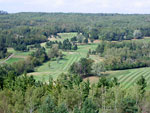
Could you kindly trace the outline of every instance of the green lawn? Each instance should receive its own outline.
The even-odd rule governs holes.
[[[72,63],[76,62],[80,60],[80,58],[86,57],[89,50],[89,49],[94,50],[96,49],[94,48],[96,48],[98,44],[92,43],[94,44],[82,45],[78,46],[78,50],[76,51],[71,51],[63,52],[64,56],[65,55],[63,59],[58,62],[56,61],[49,61],[45,63],[41,66],[37,67],[33,73],[29,73],[29,75],[33,75],[36,80],[44,81],[48,81],[49,77],[50,76],[54,78],[55,79],[62,73],[67,73],[68,71],[68,70],[72,64]],[[65,39],[70,39],[78,34],[76,33],[59,33],[58,35],[62,36],[61,37],[61,39],[57,39],[57,41],[63,41]],[[40,45],[45,47],[45,43],[43,43]],[[49,49],[47,47],[46,51],[48,52]],[[90,57],[93,58],[95,57]],[[50,63],[50,68],[49,66]]]
[[[55,79],[62,73],[67,73],[68,70],[72,64],[72,63],[76,62],[80,60],[80,58],[83,58],[87,56],[87,53],[89,49],[94,50],[97,46],[99,44],[91,44],[87,45],[82,45],[78,46],[78,50],[77,51],[73,51],[63,52],[64,56],[65,54],[64,59],[60,60],[59,62],[55,61],[49,61],[45,63],[41,66],[40,66],[35,69],[36,71],[32,73],[30,73],[30,75],[34,75],[35,79],[37,80],[41,80],[48,81],[49,76],[53,77]],[[50,63],[50,68],[49,66]]]
[[[72,37],[77,36],[77,33],[76,32],[73,32],[69,33],[59,33],[57,34],[61,37],[60,41],[62,41],[66,39],[71,39]]]
[[[30,54],[35,50],[31,50],[27,52],[16,51],[12,48],[7,48],[7,50],[9,53],[13,53],[15,55],[13,57],[6,61],[6,63],[11,64],[15,62],[17,62],[23,60],[28,56],[30,55],[28,54]],[[1,59],[0,61],[2,61],[6,59]]]
[[[16,51],[12,48],[8,48],[7,51],[10,53],[14,53],[16,55],[23,56],[27,56],[33,52],[35,50],[31,50],[27,52]]]
[[[70,53],[69,52],[67,53],[66,51],[67,56],[65,56],[65,59],[61,61],[60,60],[60,64],[56,64],[58,63],[53,61],[51,63],[52,67],[51,68],[53,69],[48,69],[48,72],[51,72],[51,74],[54,78],[58,78],[56,77],[62,72],[67,72],[67,71],[72,63],[79,60],[82,57],[86,57],[87,53],[89,49],[94,50],[97,46],[99,44],[91,44],[87,45],[80,45],[78,50],[74,52]],[[137,69],[131,69],[125,70],[115,71],[108,75],[108,78],[117,77],[119,81],[124,88],[128,88],[136,83],[137,80],[142,76],[144,76],[148,82],[149,86],[150,84],[150,68],[141,68]],[[46,65],[42,65],[44,66],[39,67],[37,71],[41,73],[45,68],[45,72],[47,70],[46,67]],[[150,38],[143,38],[145,39],[135,40],[133,41],[150,41]],[[98,57],[94,56],[90,56],[90,58],[100,60]],[[41,76],[38,76],[39,78],[38,80],[40,80],[40,78],[42,75],[42,72],[41,75]]]
[[[109,74],[108,78],[117,77],[119,81],[124,88],[128,88],[133,85],[136,84],[136,83],[142,75],[143,76],[144,76],[147,81],[149,87],[150,83],[150,68],[149,67],[147,68],[142,68],[132,69],[117,71],[116,72],[114,71],[113,73]]]
[[[61,42],[66,39],[70,39],[69,40],[75,36],[77,36],[77,33],[75,32],[71,32],[69,33],[58,33],[58,36],[54,37],[51,37],[50,40],[53,41],[57,41],[55,40],[60,41],[61,41]],[[60,37],[59,38],[59,36],[60,36]]]
[[[44,81],[48,81],[49,77],[50,76],[54,78],[55,79],[62,73],[67,73],[68,71],[68,70],[72,64],[72,63],[80,60],[80,58],[86,57],[89,50],[90,49],[94,51],[98,44],[94,43],[91,44],[83,45],[78,46],[78,50],[76,51],[71,51],[63,52],[64,56],[65,55],[63,59],[58,62],[56,61],[49,61],[45,63],[41,66],[35,68],[35,72],[31,73],[29,73],[29,75],[33,75],[36,80]],[[110,78],[117,77],[119,81],[124,88],[127,88],[135,84],[138,79],[143,75],[146,79],[148,82],[149,85],[150,83],[150,68],[142,68],[138,69],[132,69],[117,71],[113,71],[106,77]],[[28,52],[18,52],[11,48],[8,48],[8,52],[13,53],[17,56],[28,56],[34,50],[32,50]],[[77,35],[77,33],[60,33],[61,39],[57,39],[57,40],[62,41],[67,38],[69,39]],[[11,63],[23,60],[23,58],[12,58],[8,60],[7,63],[11,64]],[[90,55],[90,58],[96,61],[101,61],[100,56]],[[133,41],[150,41],[150,38],[143,38],[145,39],[135,40]],[[40,45],[45,46],[45,42]],[[47,52],[50,49],[46,49]],[[94,79],[95,80],[99,78]],[[50,63],[50,67],[49,65]]]
[[[7,59],[6,63],[11,64],[25,59],[21,58],[12,58],[8,60]]]

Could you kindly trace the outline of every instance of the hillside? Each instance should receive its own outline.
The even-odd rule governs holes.
[[[67,13],[34,13],[31,12],[27,13],[22,13],[6,14],[0,15],[0,113],[82,113],[149,113],[150,87],[150,22],[150,15],[138,14],[99,14]]]

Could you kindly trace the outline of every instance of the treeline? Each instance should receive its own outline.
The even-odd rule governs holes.
[[[9,65],[10,70],[14,70],[12,71],[15,72],[18,76],[24,73],[33,72],[35,68],[36,67],[41,65],[45,62],[51,60],[57,60],[59,63],[59,60],[63,59],[63,55],[61,51],[59,50],[57,45],[54,45],[47,53],[44,47],[42,47],[36,48],[35,52],[32,52],[25,60],[19,61]]]
[[[149,29],[150,29],[150,25],[149,21],[150,15],[132,15],[110,14],[82,14],[70,13],[66,14],[62,13],[18,13],[14,14],[0,15],[0,38],[5,38],[6,40],[6,46],[9,47],[14,47],[15,50],[23,51],[27,51],[27,45],[44,42],[48,40],[46,39],[52,35],[56,36],[58,32],[59,33],[70,32],[75,32],[82,33],[86,39],[91,39],[91,41],[96,40],[94,39],[109,40],[113,40],[117,41],[124,40],[129,40],[135,38],[141,38],[146,36],[150,36]]]
[[[54,41],[50,41],[46,42],[46,46],[47,48],[51,48],[53,45],[57,44],[59,48],[59,49],[66,50],[77,50],[78,49],[78,45],[83,44],[88,44],[89,42],[89,41],[93,43],[94,40],[92,40],[84,36],[83,34],[79,33],[78,32],[77,36],[75,36],[70,39],[66,39],[62,41],[56,41],[58,40]],[[60,35],[59,38],[61,38]],[[58,39],[57,37],[56,39]]]
[[[22,27],[17,29],[11,30],[3,30],[1,31],[0,29],[0,40],[1,38],[3,39],[4,37],[5,41],[6,42],[1,42],[3,43],[7,46],[5,47],[13,47],[15,50],[20,51],[28,51],[27,45],[30,45],[38,43],[46,42],[47,40],[47,38],[40,30],[27,27]]]
[[[3,58],[4,58],[8,55],[7,50],[7,48],[5,44],[5,39],[4,38],[0,38],[0,59]]]
[[[149,91],[146,91],[147,83],[144,77],[141,77],[133,87],[128,90],[121,87],[119,82],[118,82],[117,78],[109,79],[103,77],[99,79],[98,83],[92,84],[88,81],[90,80],[84,81],[79,75],[65,74],[61,74],[56,81],[50,78],[48,84],[35,81],[35,79],[31,76],[24,75],[19,77],[17,77],[15,73],[6,66],[0,66],[0,112],[3,113],[15,112],[21,113],[19,112],[29,113],[27,112],[34,113],[97,113],[101,112],[114,113],[131,113],[146,112],[150,112],[149,103],[150,96],[149,95]]]
[[[89,51],[90,54],[97,54],[105,58],[103,62],[105,66],[106,69],[109,70],[125,69],[129,69],[143,67],[149,67],[150,65],[150,60],[149,62],[150,56],[150,49],[149,51],[150,46],[150,42],[146,41],[132,41],[114,42],[108,42],[104,41],[99,44],[95,51]]]
[[[67,39],[62,42],[60,40],[59,42],[57,41],[50,41],[46,42],[46,47],[48,48],[52,48],[54,44],[55,45],[58,45],[58,48],[64,50],[77,50],[78,48],[77,44],[73,43],[70,41],[68,40],[70,39]]]

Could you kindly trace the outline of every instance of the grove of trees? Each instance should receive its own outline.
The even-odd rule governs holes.
[[[62,13],[25,13],[7,14],[6,12],[2,11],[1,10],[0,17],[0,39],[4,37],[6,41],[5,43],[6,47],[12,47],[16,50],[23,51],[27,51],[27,45],[29,45],[37,43],[46,42],[48,38],[52,35],[56,37],[57,33],[69,32],[75,32],[82,33],[82,34],[85,38],[82,42],[87,43],[88,38],[92,41],[97,39],[113,41],[112,40],[118,41],[125,40],[129,40],[135,38],[141,38],[145,36],[150,36],[149,29],[150,29],[150,25],[149,21],[150,15],[144,15],[112,14],[86,14],[70,13],[66,14]],[[79,39],[82,39],[81,35]],[[82,40],[81,40],[77,42],[81,42]]]
[[[0,59],[5,58],[11,54],[6,51],[8,47],[14,48],[17,51],[21,51],[25,52],[32,48],[36,49],[25,60],[10,64],[0,64],[0,113],[150,113],[150,93],[148,89],[148,84],[146,80],[142,75],[133,86],[128,89],[122,88],[117,78],[108,79],[107,77],[102,76],[103,72],[110,70],[129,69],[143,67],[150,67],[150,41],[131,41],[131,39],[142,39],[143,37],[150,36],[150,15],[124,14],[93,14],[67,13],[23,13],[9,14],[3,11],[0,11]],[[102,40],[95,50],[90,50],[86,58],[82,58],[78,61],[73,63],[67,73],[63,73],[54,81],[50,76],[48,82],[44,82],[36,81],[33,76],[26,75],[30,72],[34,71],[35,67],[40,65],[49,60],[59,60],[63,58],[63,51],[78,50],[78,44],[86,44],[95,40]],[[78,32],[78,35],[70,39],[66,39],[61,42],[55,41],[47,41],[52,36],[56,36],[60,33],[64,33],[65,32]],[[96,75],[100,76],[98,82],[93,84],[88,80],[83,79],[92,75]],[[104,58],[104,61],[94,62],[90,57],[91,54],[97,55]],[[46,41],[46,47],[49,48],[48,52],[39,44]],[[51,66],[49,62],[48,66]]]
[[[35,80],[32,76],[28,76],[25,74],[22,76],[18,77],[13,69],[10,69],[10,67],[5,65],[6,66],[0,66],[0,112],[3,113],[15,112],[32,113],[97,113],[101,112],[114,113],[126,113],[150,112],[149,103],[150,98],[149,93],[146,89],[147,85],[147,82],[144,77],[141,77],[134,86],[129,89],[122,89],[119,82],[116,77],[111,80],[104,77],[99,79],[98,83],[92,84],[88,80],[84,82],[83,78],[78,75],[72,74],[61,74],[55,82],[52,78],[49,78],[49,84],[40,82]]]
[[[128,69],[143,67],[149,67],[150,65],[150,60],[149,62],[150,54],[150,49],[149,51],[150,46],[150,42],[148,41],[132,41],[114,42],[108,42],[104,41],[103,43],[102,41],[94,51],[90,52],[90,54],[97,54],[103,57],[104,57],[104,62],[103,60],[104,67],[108,70]]]

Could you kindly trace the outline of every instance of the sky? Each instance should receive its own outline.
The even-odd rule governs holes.
[[[62,12],[69,13],[67,12],[86,13],[116,13],[135,14],[135,13],[142,14],[150,14],[150,0],[0,0],[0,10],[2,10],[6,11],[10,13],[25,12]]]

